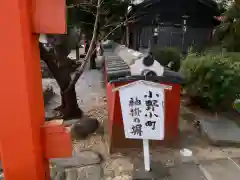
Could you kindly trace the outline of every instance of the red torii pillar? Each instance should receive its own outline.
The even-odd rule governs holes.
[[[48,158],[71,156],[72,151],[70,134],[65,130],[62,124],[52,123],[44,124],[44,108],[40,67],[40,59],[38,45],[38,36],[36,33],[66,33],[66,8],[65,0],[2,0],[0,8],[0,74],[1,79],[0,96],[0,153],[4,171],[5,180],[49,180],[49,169]]]

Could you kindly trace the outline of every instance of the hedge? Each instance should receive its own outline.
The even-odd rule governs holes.
[[[240,53],[217,53],[209,52],[200,56],[192,53],[188,55],[186,59],[182,63],[180,71],[184,74],[185,78],[185,83],[183,87],[188,95],[193,99],[198,100],[201,106],[207,107],[213,110],[224,110],[232,108],[232,104],[235,99],[239,98],[240,90]]]
[[[178,71],[180,67],[181,55],[180,51],[178,49],[171,47],[167,47],[165,48],[154,48],[152,51],[154,57],[162,66],[166,66],[170,65],[170,69],[174,71]]]

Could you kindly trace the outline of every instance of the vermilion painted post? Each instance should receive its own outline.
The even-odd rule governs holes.
[[[65,129],[63,125],[55,122],[44,124],[44,108],[42,88],[40,68],[40,59],[38,45],[38,36],[33,34],[38,32],[47,33],[66,33],[66,25],[65,0],[5,0],[1,2],[0,11],[0,75],[1,79],[0,96],[0,153],[4,171],[4,180],[50,180],[48,158],[59,157],[66,157],[71,156],[72,151],[71,146],[71,138],[69,132]],[[53,16],[57,17],[46,18],[51,10]]]
[[[43,33],[54,34],[62,34],[66,33],[67,26],[66,23],[66,0],[32,0],[34,3],[32,14],[33,22],[33,29],[35,33],[40,33],[45,34]]]
[[[0,98],[0,113],[1,117],[0,122],[0,134],[1,156],[4,172],[5,180],[46,180],[45,169],[47,162],[44,158],[41,135],[41,128],[39,128],[44,122],[44,110],[40,69],[40,61],[39,57],[37,36],[32,35],[32,28],[31,15],[32,5],[30,0],[5,0],[1,2],[0,11],[0,38],[1,42],[0,47],[0,75],[1,79]]]

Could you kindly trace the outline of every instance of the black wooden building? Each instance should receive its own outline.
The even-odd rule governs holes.
[[[194,46],[200,48],[205,45],[211,40],[212,36],[212,32],[215,26],[219,24],[215,17],[219,15],[218,5],[212,0],[146,0],[140,4],[133,6],[131,11],[129,13],[129,43],[130,47],[137,50],[141,49],[148,48],[150,44],[161,47],[175,47],[179,48],[182,52],[186,52],[190,46]]]

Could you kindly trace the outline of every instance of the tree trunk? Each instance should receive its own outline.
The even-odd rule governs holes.
[[[79,47],[80,46],[76,45],[76,60],[79,60],[80,56]]]
[[[97,27],[99,23],[99,14],[102,0],[98,0],[97,5],[97,10],[95,20],[93,34],[91,42],[87,53],[85,57],[84,61],[80,67],[76,69],[76,71],[70,83],[68,88],[65,90],[67,91],[73,87],[71,86],[75,86],[75,85],[82,74],[86,65],[87,65],[87,63],[92,54],[94,49],[93,50],[93,46],[96,40],[97,36],[98,27]]]
[[[125,24],[126,30],[126,47],[129,47],[129,29],[128,18],[126,14]]]
[[[96,42],[93,43],[95,43],[93,47],[94,50],[90,58],[90,69],[96,69],[96,59],[97,55],[96,46]]]
[[[44,48],[43,44],[40,43],[40,54],[41,58],[47,65],[49,69],[52,73],[58,84],[61,90],[61,92],[64,92],[68,86],[71,81],[70,72],[70,70],[68,66],[64,66],[63,64],[59,67],[55,61],[56,57],[53,51],[49,52]],[[75,85],[72,89],[64,93],[61,93],[61,97],[62,103],[60,107],[58,107],[58,111],[59,109],[62,114],[62,117],[66,119],[70,118],[81,117],[82,117],[83,113],[81,109],[78,107],[75,89]]]

